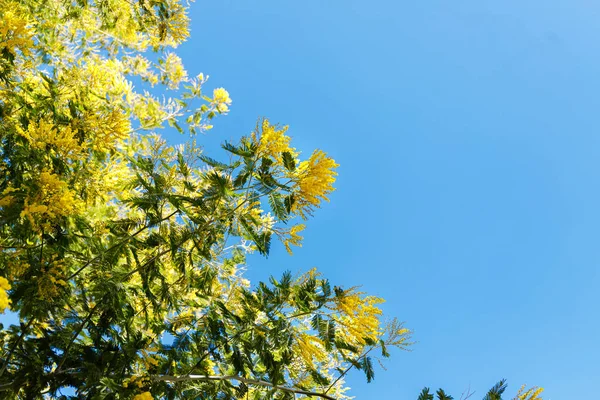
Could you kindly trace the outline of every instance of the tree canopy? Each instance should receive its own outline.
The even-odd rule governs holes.
[[[234,143],[223,143],[223,155],[206,155],[194,135],[209,131],[215,118],[228,112],[232,100],[224,88],[206,89],[207,76],[189,77],[175,50],[189,35],[187,5],[178,0],[0,0],[0,308],[17,312],[20,324],[1,328],[0,395],[10,398],[52,398],[284,399],[313,396],[330,399],[346,399],[344,378],[352,367],[364,371],[368,380],[373,380],[373,356],[387,357],[389,347],[406,347],[410,332],[394,319],[384,324],[379,299],[352,288],[333,286],[314,269],[295,277],[290,273],[253,285],[242,276],[246,254],[256,251],[266,256],[275,238],[289,250],[302,244],[300,234],[309,218],[334,189],[337,163],[320,149],[304,157],[292,144],[285,127],[261,118],[253,132]],[[171,145],[156,132],[162,128],[176,130],[192,137],[180,145]]]

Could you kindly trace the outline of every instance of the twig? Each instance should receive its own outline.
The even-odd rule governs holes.
[[[469,386],[461,395],[461,396],[460,400],[466,400],[470,398],[476,392],[471,392],[470,383]]]
[[[346,375],[355,365],[352,362],[349,367],[340,374],[336,380],[332,383],[330,385],[325,392],[326,393],[327,393],[334,387],[336,383]],[[357,362],[361,359],[367,356],[370,352],[376,348],[377,347],[373,346],[367,351],[356,359],[355,361]]]

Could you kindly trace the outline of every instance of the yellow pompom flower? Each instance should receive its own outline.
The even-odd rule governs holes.
[[[16,55],[16,49],[20,49],[25,54],[29,53],[29,48],[33,46],[32,34],[27,26],[28,22],[16,14],[12,9],[17,9],[18,4],[11,2],[5,3],[0,1],[0,6],[5,5],[7,11],[4,11],[0,18],[0,51],[7,49],[13,56]]]
[[[299,354],[304,361],[307,365],[312,365],[315,358],[318,361],[324,361],[327,357],[326,351],[322,341],[317,337],[308,334],[302,333],[295,339],[297,340],[294,346],[294,353]]]
[[[302,242],[303,237],[298,234],[300,232],[304,230],[306,226],[303,223],[298,225],[294,226],[290,229],[289,234],[289,238],[284,240],[284,244],[288,253],[292,255],[291,245],[296,245],[294,246],[302,247]]]
[[[62,181],[58,175],[44,169],[40,174],[38,182],[38,190],[30,193],[24,202],[24,207],[21,213],[21,218],[27,218],[32,225],[37,228],[40,219],[46,222],[57,218],[74,214],[81,206],[81,202],[76,198],[74,193],[70,190],[66,182]]]
[[[539,387],[535,387],[535,386],[531,388],[526,390],[526,385],[523,385],[518,392],[516,398],[515,396],[515,400],[541,400],[543,399],[539,396],[544,390],[543,388]]]
[[[256,133],[252,134],[253,139],[258,142],[258,154],[261,156],[268,156],[273,158],[280,163],[282,158],[281,153],[286,152],[295,153],[295,149],[291,148],[290,145],[291,138],[286,135],[289,126],[284,126],[280,128],[276,125],[271,125],[268,119],[263,119],[260,129],[260,138],[258,138]]]
[[[187,10],[180,0],[166,0],[164,3],[166,7],[169,11],[166,18],[159,21],[153,34],[150,38],[150,45],[156,50],[162,46],[168,46],[175,47],[185,41],[189,36],[189,18],[187,14]]]
[[[64,280],[65,276],[65,264],[61,261],[52,260],[52,262],[47,266],[42,268],[43,273],[37,280],[37,291],[40,298],[46,300],[51,300],[59,294],[60,287],[65,287],[68,283]]]
[[[0,277],[0,313],[4,313],[5,309],[9,308],[9,306],[11,302],[8,296],[7,292],[11,287],[6,278],[2,277]]]
[[[144,392],[135,396],[134,396],[133,400],[153,400],[153,398],[150,392],[146,391],[147,392]]]
[[[182,64],[181,58],[173,53],[169,53],[164,60],[163,69],[164,74],[163,77],[163,81],[167,83],[168,87],[172,89],[177,89],[180,83],[187,80],[187,73]]]
[[[218,88],[213,90],[213,102],[219,104],[227,104],[227,105],[231,104],[231,99],[229,95],[228,91],[223,88]]]
[[[229,109],[227,105],[223,103],[219,103],[218,105],[217,103],[217,111],[222,114],[226,113],[230,110]]]
[[[372,296],[364,296],[362,292],[357,292],[351,289],[340,296],[336,298],[334,308],[340,314],[336,321],[345,328],[339,332],[346,341],[355,345],[364,345],[367,339],[376,340],[382,333],[382,328],[378,317],[382,314],[382,310],[377,305],[383,303],[383,299]]]
[[[52,146],[53,150],[59,155],[64,158],[77,158],[83,150],[75,137],[75,133],[69,126],[59,129],[49,122],[43,120],[38,123],[32,122],[28,125],[27,130],[17,127],[17,132],[29,142],[32,148],[44,151],[48,151],[48,146]]]
[[[315,150],[309,160],[301,162],[297,169],[298,173],[296,199],[293,209],[296,213],[304,217],[306,212],[310,212],[313,207],[319,207],[322,200],[329,201],[327,195],[335,190],[333,185],[336,180],[337,172],[334,170],[339,166],[333,159],[329,157],[322,150]]]

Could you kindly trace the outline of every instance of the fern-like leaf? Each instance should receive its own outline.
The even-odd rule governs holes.
[[[430,393],[428,387],[424,387],[426,388],[423,388],[417,399],[418,400],[433,400],[434,398],[433,394]]]
[[[440,388],[440,389],[436,392],[438,400],[453,400],[453,397],[449,395],[446,394],[444,390]]]
[[[506,389],[507,388],[506,379],[503,379],[498,382],[491,388],[483,399],[484,400],[500,400],[502,399],[502,395]]]

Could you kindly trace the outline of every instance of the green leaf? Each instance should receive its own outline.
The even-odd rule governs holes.
[[[236,397],[239,399],[244,399],[246,395],[247,392],[248,394],[248,387],[244,382],[240,382],[238,386],[234,389],[236,389]]]
[[[501,396],[507,388],[506,379],[502,379],[493,386],[488,392],[483,399],[484,400],[501,400]]]
[[[361,363],[362,365],[362,369],[366,375],[367,381],[369,384],[374,378],[374,371],[371,358],[367,356],[364,356]]]
[[[315,314],[311,320],[311,325],[314,330],[319,331],[321,326],[322,320],[323,322],[323,317],[319,314]]]
[[[170,118],[168,121],[168,122],[170,126],[175,128],[180,134],[183,134],[184,132],[183,127],[182,129],[175,118]]]
[[[292,213],[292,209],[295,202],[295,198],[293,194],[291,194],[289,195],[284,197],[284,202],[286,209],[287,213],[290,214]]]
[[[185,161],[183,154],[180,152],[178,152],[177,155],[178,169],[181,174],[185,177],[187,178],[189,175],[190,171],[189,167]]]
[[[282,158],[284,166],[288,171],[293,172],[294,172],[296,168],[296,164],[294,158],[291,154],[290,152],[283,152],[282,154]]]
[[[388,351],[384,341],[381,338],[379,341],[380,343],[382,356],[388,358],[386,357],[390,357],[390,355]]]
[[[310,373],[312,378],[316,384],[320,385],[325,386],[330,384],[329,380],[324,376],[315,370],[311,370]]]
[[[210,157],[204,155],[200,155],[199,158],[201,160],[210,166],[220,170],[225,170],[230,168],[230,166],[221,162],[218,161]]]
[[[285,206],[284,202],[280,193],[276,192],[271,192],[268,197],[269,204],[273,213],[277,219],[283,222],[286,222],[289,216]]]
[[[443,389],[440,388],[436,393],[438,398],[438,400],[453,400],[453,397],[449,395],[446,394]]]
[[[253,152],[247,150],[240,147],[234,145],[226,141],[226,142],[223,143],[221,147],[225,150],[233,154],[244,157],[251,157],[254,155]]]
[[[253,241],[257,248],[259,252],[263,255],[267,256],[269,252],[271,241],[271,232],[264,232],[259,234],[256,231],[244,217],[240,217],[240,223],[246,232]]]
[[[252,173],[251,171],[247,171],[243,170],[237,175],[233,181],[233,184],[236,189],[241,189],[245,185]]]
[[[232,183],[228,176],[218,172],[216,170],[212,170],[205,175],[207,180],[210,184],[210,188],[204,191],[208,198],[220,198],[225,197],[229,194],[232,187]]]
[[[430,394],[429,392],[429,388],[427,387],[425,387],[421,392],[417,400],[433,400],[434,398],[433,394]]]

